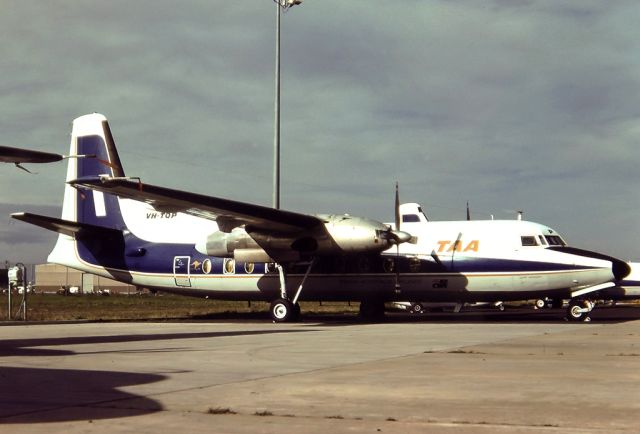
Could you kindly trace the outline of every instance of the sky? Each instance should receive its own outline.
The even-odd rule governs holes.
[[[521,209],[525,219],[553,226],[572,246],[604,252],[626,260],[640,260],[640,26],[640,5],[637,1],[409,0],[398,2],[375,0],[307,0],[282,15],[282,175],[281,208],[304,213],[348,213],[392,222],[395,181],[399,182],[401,202],[419,202],[431,220],[464,220],[468,200],[473,219],[513,219]],[[112,0],[105,2],[78,0],[0,0],[0,144],[67,154],[71,120],[86,113],[99,112],[107,116],[127,175],[141,177],[144,182],[269,206],[272,202],[274,76],[276,4],[271,0],[216,1]],[[59,216],[66,168],[64,163],[28,166],[39,174],[32,176],[8,164],[0,165],[0,262],[45,262],[56,235],[9,218],[10,212],[27,211]]]

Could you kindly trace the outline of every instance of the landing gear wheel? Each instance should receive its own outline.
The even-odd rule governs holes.
[[[375,322],[382,321],[385,315],[384,308],[384,301],[367,300],[363,300],[360,304],[359,315],[360,319],[364,321]]]
[[[294,320],[297,311],[299,315],[299,304],[297,310],[291,301],[284,299],[280,298],[275,300],[271,303],[270,310],[271,316],[274,322],[288,322]]]
[[[537,309],[541,309],[545,307],[546,305],[546,303],[544,299],[537,299],[535,302],[535,306]]]
[[[293,305],[293,314],[291,320],[292,321],[296,321],[300,320],[301,312],[300,304],[298,303],[294,304]]]
[[[419,314],[423,312],[423,308],[421,304],[419,303],[413,303],[411,306],[411,312],[417,314]]]
[[[567,316],[570,321],[582,321],[587,322],[592,321],[588,315],[592,308],[589,302],[584,300],[571,300],[567,309]]]

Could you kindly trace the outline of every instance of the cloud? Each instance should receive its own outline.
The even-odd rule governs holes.
[[[640,97],[640,33],[635,18],[640,8],[636,2],[444,1],[375,2],[309,1],[282,16],[282,102],[283,206],[303,212],[347,212],[391,221],[394,181],[400,181],[403,200],[421,202],[434,219],[463,218],[466,199],[479,216],[513,217],[513,209],[525,209],[525,216],[560,229],[573,244],[630,258],[639,258],[634,240],[640,238],[638,182]],[[274,27],[275,4],[262,0],[219,4],[201,1],[176,6],[172,1],[99,3],[66,1],[52,3],[8,2],[0,19],[0,36],[4,42],[0,58],[0,133],[4,144],[66,153],[71,119],[94,110],[107,114],[127,172],[153,183],[267,205],[271,203]],[[63,194],[64,164],[36,168],[40,175],[31,177],[8,166],[0,166],[0,201],[56,205]]]

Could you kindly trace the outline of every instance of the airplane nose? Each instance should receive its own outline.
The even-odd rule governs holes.
[[[608,261],[612,263],[612,273],[616,280],[621,280],[630,274],[631,268],[628,263],[617,258],[596,252],[586,250],[573,247],[563,246],[565,247],[553,246],[548,249],[571,254]]]

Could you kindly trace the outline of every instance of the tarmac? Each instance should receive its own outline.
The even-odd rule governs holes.
[[[298,324],[280,324],[241,318],[184,322],[110,322],[10,325],[0,327],[0,432],[20,433],[155,433],[159,432],[274,433],[373,433],[382,432],[505,433],[587,433],[638,432],[640,425],[640,307],[597,308],[592,323],[571,323],[559,319],[560,314],[531,313],[443,314],[421,317],[405,315],[392,316],[386,323],[362,324],[351,318],[311,317]]]

